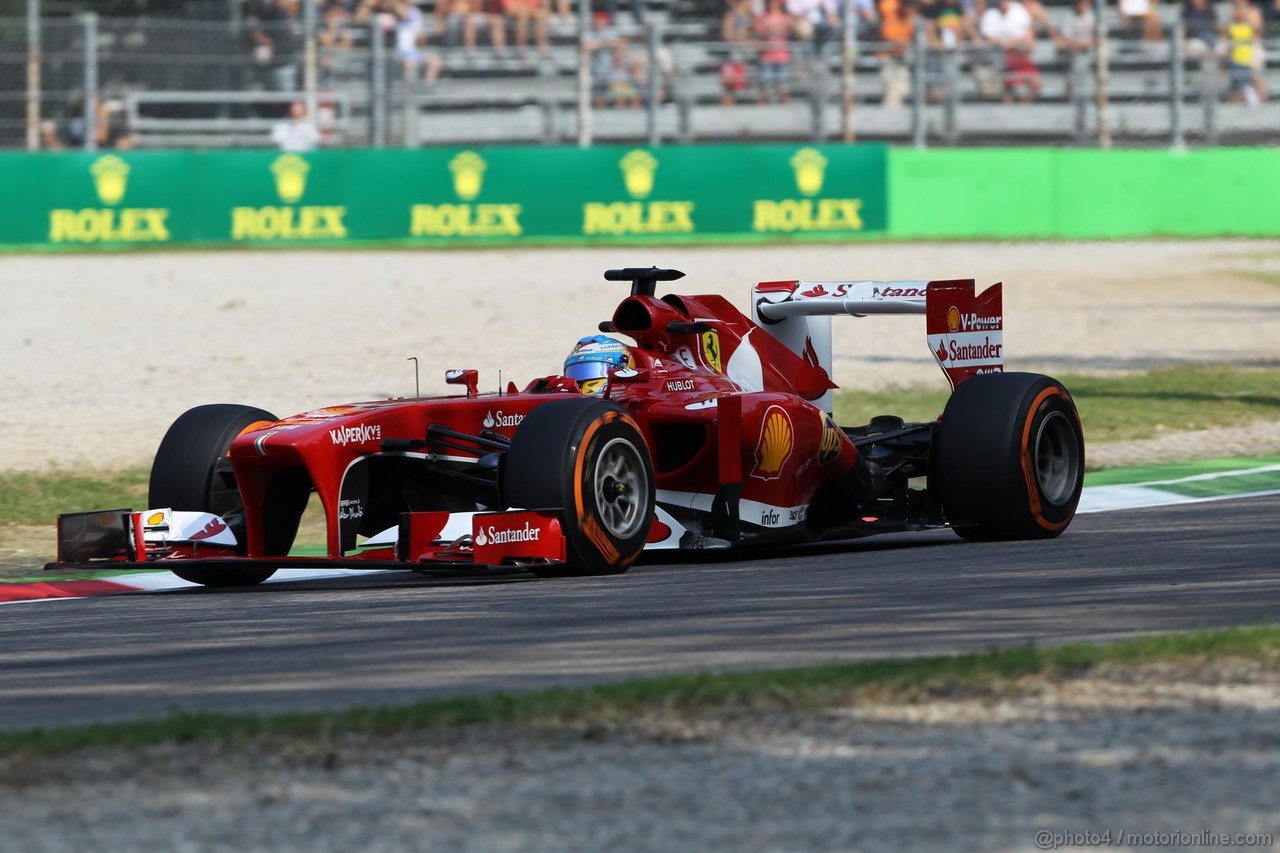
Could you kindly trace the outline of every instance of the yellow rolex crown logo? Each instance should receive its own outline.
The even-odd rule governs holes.
[[[453,174],[453,181],[456,194],[464,201],[471,201],[479,195],[482,187],[483,175],[487,165],[483,158],[477,153],[470,151],[463,151],[450,161],[449,167]]]
[[[826,157],[813,148],[802,148],[789,160],[795,173],[796,184],[800,192],[807,196],[813,196],[821,191],[825,175],[825,171],[828,161]]]
[[[131,167],[116,155],[107,155],[96,160],[90,168],[96,191],[103,204],[110,205],[116,205],[123,199],[127,186],[127,177]]]
[[[653,188],[655,172],[659,162],[645,150],[632,150],[618,163],[623,171],[626,190],[633,198],[643,198],[649,195]]]
[[[309,168],[309,164],[302,158],[295,154],[286,154],[279,157],[272,163],[271,170],[274,175],[277,193],[284,202],[290,204],[297,202],[304,194],[306,186],[306,179]]]

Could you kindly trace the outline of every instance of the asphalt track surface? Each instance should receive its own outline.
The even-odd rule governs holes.
[[[477,582],[394,573],[277,585],[237,591],[189,590],[12,605],[0,610],[0,728],[11,730],[164,716],[174,711],[267,712],[318,710],[594,682],[681,671],[787,667],[837,661],[1127,637],[1139,633],[1275,621],[1280,609],[1280,496],[1081,515],[1062,538],[1047,542],[976,545],[942,530],[823,545],[747,558],[639,565],[621,577],[546,581],[514,576]]]

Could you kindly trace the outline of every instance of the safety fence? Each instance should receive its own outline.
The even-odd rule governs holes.
[[[1246,47],[1187,26],[1162,6],[1165,19],[1136,32],[1106,3],[1087,21],[1065,7],[1049,5],[1044,32],[1024,55],[995,48],[980,38],[942,39],[922,22],[891,41],[880,27],[845,25],[770,42],[756,33],[728,39],[720,21],[651,12],[642,22],[621,15],[608,25],[556,16],[522,37],[517,23],[423,14],[406,42],[403,20],[330,20],[303,2],[303,17],[278,26],[264,46],[260,23],[234,16],[223,20],[101,17],[93,14],[40,20],[0,19],[0,147],[39,149],[274,147],[273,133],[295,102],[301,103],[322,147],[514,144],[665,144],[742,141],[889,141],[921,147],[967,145],[1208,146],[1220,144],[1273,144],[1280,136],[1280,84],[1280,32],[1263,27]],[[1239,52],[1247,53],[1253,67],[1243,72]]]

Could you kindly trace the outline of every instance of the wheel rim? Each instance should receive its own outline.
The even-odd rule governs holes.
[[[1078,444],[1071,419],[1061,412],[1053,411],[1045,417],[1037,430],[1034,447],[1034,459],[1037,481],[1041,494],[1046,501],[1057,506],[1065,505],[1074,493],[1080,465]]]
[[[594,492],[599,519],[608,533],[616,539],[628,539],[638,531],[645,520],[642,515],[648,484],[642,461],[634,445],[622,438],[615,438],[607,443],[599,455],[595,471]]]

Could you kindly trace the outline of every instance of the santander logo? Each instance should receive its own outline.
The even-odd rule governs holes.
[[[517,542],[540,541],[541,528],[532,526],[527,520],[522,527],[511,529],[500,529],[492,525],[478,528],[474,541],[476,547],[483,547],[489,544],[503,544]]]
[[[522,414],[505,414],[500,410],[496,412],[488,411],[481,424],[487,429],[491,429],[495,427],[514,427],[521,423],[525,416]]]

